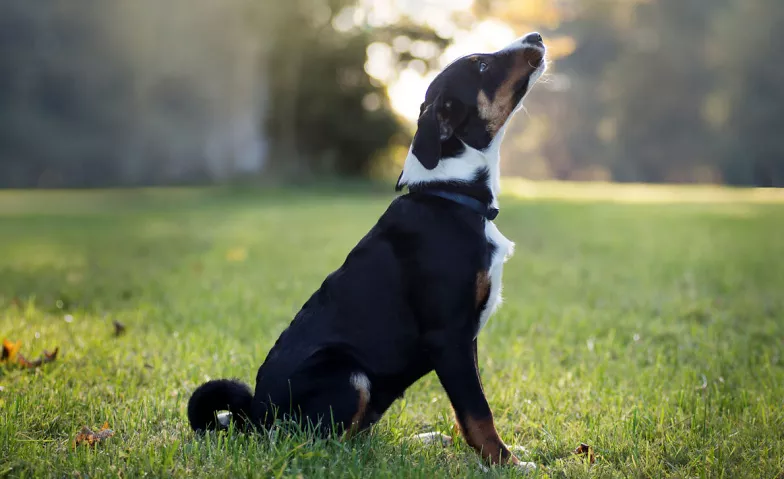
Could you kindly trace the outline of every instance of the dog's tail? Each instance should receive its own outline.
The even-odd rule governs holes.
[[[188,418],[193,431],[201,431],[217,429],[222,427],[216,416],[217,411],[229,411],[237,428],[243,429],[251,423],[251,412],[253,396],[249,386],[237,380],[225,379],[207,381],[197,388],[190,397],[188,404]]]

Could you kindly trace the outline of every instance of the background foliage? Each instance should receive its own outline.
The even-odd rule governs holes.
[[[529,117],[516,120],[504,149],[504,173],[536,179],[604,180],[656,182],[720,182],[769,186],[784,186],[784,65],[777,59],[784,44],[784,6],[777,0],[477,0],[467,9],[450,14],[451,31],[435,33],[433,11],[413,8],[418,3],[386,0],[191,1],[52,0],[44,2],[6,0],[0,6],[0,186],[97,186],[221,181],[248,176],[310,177],[327,174],[362,176],[394,170],[411,135],[411,125],[390,107],[386,83],[366,73],[369,48],[376,42],[400,45],[399,38],[426,43],[428,48],[393,48],[393,68],[415,67],[422,73],[444,66],[440,54],[454,37],[490,19],[505,22],[517,32],[543,31],[554,59],[547,79],[528,99]],[[372,13],[382,7],[401,11],[390,21],[379,21]]]
[[[784,31],[776,27],[784,18],[784,5],[774,0],[633,0],[622,2],[599,0],[562,1],[550,0],[515,0],[508,2],[479,2],[479,14],[504,17],[520,30],[539,28],[554,36],[563,35],[571,40],[555,63],[549,89],[532,96],[527,106],[532,118],[517,123],[515,154],[527,160],[509,162],[508,171],[534,178],[660,182],[721,182],[775,186],[784,186],[784,138],[774,132],[784,129],[784,65],[772,60],[784,44]]]

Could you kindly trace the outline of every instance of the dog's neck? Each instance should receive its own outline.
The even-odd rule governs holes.
[[[429,170],[422,165],[410,148],[396,187],[397,191],[406,186],[412,192],[428,189],[437,189],[466,195],[476,199],[490,207],[498,209],[498,197],[500,193],[500,145],[503,139],[505,125],[496,135],[486,149],[480,151],[463,143],[465,149],[459,156],[441,159],[435,168]]]

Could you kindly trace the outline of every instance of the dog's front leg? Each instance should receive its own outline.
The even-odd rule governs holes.
[[[510,452],[497,433],[491,411],[482,388],[475,360],[474,341],[469,340],[443,340],[433,351],[433,360],[436,373],[449,398],[455,412],[457,421],[462,433],[468,444],[478,452],[484,459],[493,464],[520,464],[519,460]]]

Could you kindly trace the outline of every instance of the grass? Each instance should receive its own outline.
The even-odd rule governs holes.
[[[208,378],[236,376],[250,382],[270,346],[298,309],[382,213],[391,196],[357,189],[235,191],[188,189],[102,192],[0,192],[0,336],[23,341],[22,353],[30,358],[59,345],[59,359],[34,371],[0,366],[0,475],[19,477],[189,476],[212,477],[517,477],[516,471],[500,467],[484,473],[462,440],[447,448],[422,446],[407,438],[431,429],[451,433],[450,408],[434,374],[419,381],[367,436],[350,441],[313,440],[305,433],[280,434],[274,441],[229,433],[198,439],[189,431],[184,410],[191,390]],[[612,202],[614,186],[605,186],[600,195],[574,187],[520,185],[504,198],[498,227],[518,246],[505,271],[505,303],[480,336],[480,360],[485,389],[506,443],[526,446],[523,458],[540,464],[539,477],[782,477],[784,460],[784,202],[755,200],[757,195],[712,187],[706,197],[678,195],[679,189],[640,190],[660,200]],[[81,426],[100,427],[106,420],[116,434],[93,448],[72,445]],[[598,457],[593,467],[569,453],[582,442],[592,445]],[[127,333],[114,338],[113,320],[126,324]]]

